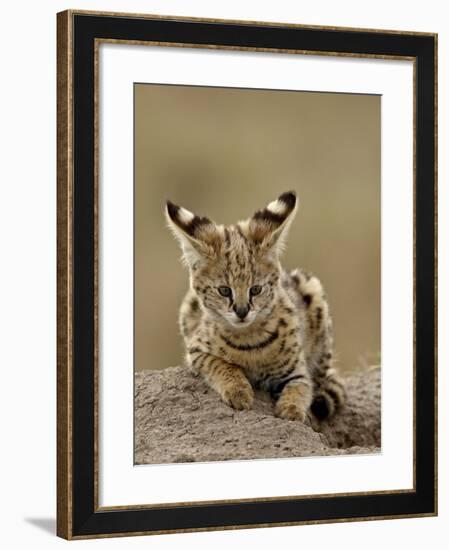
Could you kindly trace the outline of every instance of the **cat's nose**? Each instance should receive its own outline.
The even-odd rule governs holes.
[[[242,306],[244,307],[236,306],[234,304],[234,308],[233,308],[237,316],[242,320],[245,318],[248,313],[249,309],[248,305]]]

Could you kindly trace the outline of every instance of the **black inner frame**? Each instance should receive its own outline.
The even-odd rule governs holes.
[[[432,35],[406,35],[384,32],[349,31],[254,25],[241,23],[185,21],[74,14],[73,19],[73,155],[74,159],[73,240],[73,446],[73,536],[195,529],[310,521],[329,521],[341,518],[355,518],[430,514],[435,513],[435,364],[434,213],[435,116],[434,112],[435,76],[434,58],[436,42]],[[163,507],[164,508],[95,511],[94,502],[94,163],[94,38],[284,49],[415,57],[417,62],[416,103],[416,397],[416,490],[412,492],[324,497]]]

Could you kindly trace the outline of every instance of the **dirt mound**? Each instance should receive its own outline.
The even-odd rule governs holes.
[[[137,372],[135,376],[135,464],[195,462],[264,458],[270,458],[373,453],[380,452],[381,428],[380,405],[380,369],[373,369],[367,372],[347,378],[348,402],[343,410],[331,420],[320,423],[313,421],[306,424],[276,418],[273,413],[273,404],[266,394],[258,393],[251,411],[235,411],[223,403],[215,392],[209,388],[200,377],[196,377],[185,367],[173,367],[162,370]]]

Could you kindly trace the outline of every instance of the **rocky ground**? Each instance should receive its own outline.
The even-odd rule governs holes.
[[[257,393],[252,411],[235,411],[223,403],[215,392],[206,386],[202,379],[195,376],[184,367],[171,367],[163,370],[137,372],[135,376],[135,464],[195,462],[225,460],[291,457],[373,453],[380,452],[381,427],[380,406],[380,392],[381,384],[380,369],[375,368],[347,378],[348,404],[333,420],[320,423],[306,424],[276,418],[273,413],[273,406],[269,398],[263,393]]]

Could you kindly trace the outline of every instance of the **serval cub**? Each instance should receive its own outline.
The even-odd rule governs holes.
[[[287,192],[248,219],[231,226],[218,225],[205,217],[200,217],[177,205],[167,201],[166,213],[169,226],[180,243],[184,260],[190,271],[190,288],[181,305],[179,320],[181,332],[185,342],[187,363],[195,372],[200,373],[211,387],[218,392],[224,402],[237,410],[250,409],[254,398],[253,387],[268,391],[275,401],[275,414],[281,418],[304,421],[310,409],[319,420],[331,416],[343,405],[345,398],[344,385],[332,367],[333,357],[332,323],[327,300],[319,279],[300,269],[287,273],[280,265],[279,256],[284,246],[288,230],[297,210],[297,198],[295,192]]]

